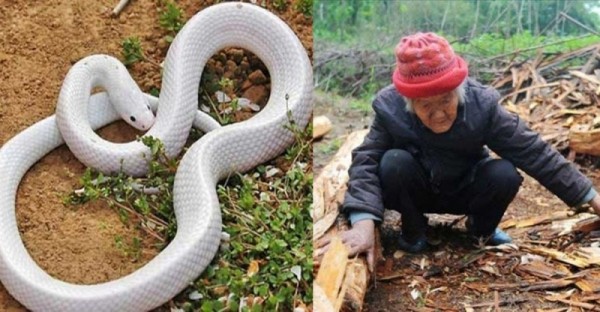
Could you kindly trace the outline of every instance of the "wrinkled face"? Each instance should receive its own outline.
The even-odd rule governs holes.
[[[447,93],[430,97],[412,99],[412,106],[415,113],[425,126],[435,133],[443,133],[449,130],[456,118],[458,107],[458,95],[453,91]]]

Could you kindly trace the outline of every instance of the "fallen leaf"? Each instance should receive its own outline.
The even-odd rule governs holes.
[[[421,295],[421,292],[419,290],[415,289],[413,289],[413,291],[412,289],[410,293],[413,300],[414,300],[418,299]]]
[[[395,252],[394,253],[393,255],[394,259],[398,259],[402,258],[405,254],[403,251],[399,251],[399,250]]]
[[[256,274],[259,270],[259,262],[255,260],[252,260],[250,263],[247,273],[248,276],[251,277]]]
[[[223,103],[232,101],[231,100],[231,99],[228,95],[221,91],[217,91],[216,90],[215,95],[217,99],[218,103]]]
[[[294,266],[289,270],[297,277],[298,281],[301,281],[302,278],[301,277],[302,268],[300,266],[296,265],[297,266]]]
[[[188,298],[191,300],[195,301],[199,300],[203,298],[203,295],[201,294],[196,290],[189,294]]]

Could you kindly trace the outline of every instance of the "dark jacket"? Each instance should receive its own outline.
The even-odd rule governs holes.
[[[500,95],[495,89],[485,87],[476,81],[469,78],[466,85],[466,102],[459,106],[455,122],[446,133],[436,134],[425,127],[415,114],[407,111],[405,102],[392,85],[380,90],[373,103],[375,116],[369,132],[363,143],[352,152],[352,164],[349,170],[350,178],[342,212],[369,212],[382,219],[384,209],[382,199],[382,193],[378,176],[378,165],[383,154],[388,150],[394,148],[404,149],[412,154],[429,174],[433,189],[443,193],[456,193],[469,182],[469,177],[475,167],[490,159],[486,146],[503,158],[508,160],[534,178],[568,205],[573,206],[579,204],[592,187],[591,181],[584,176],[568,161],[527,126],[517,115],[507,112],[499,103]]]

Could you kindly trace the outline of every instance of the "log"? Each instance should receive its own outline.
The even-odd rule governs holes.
[[[599,218],[594,214],[585,212],[575,215],[568,219],[560,220],[552,222],[551,229],[560,231],[556,236],[561,236],[573,233],[579,231],[589,230],[588,233],[594,229],[591,223]]]
[[[589,155],[600,156],[600,129],[596,129],[589,131],[583,131],[572,128],[569,132],[569,148],[574,151],[578,153],[589,154]]]
[[[332,130],[332,124],[330,120],[325,116],[324,115],[322,116],[318,116],[313,119],[313,139],[318,139],[324,136],[329,132]]]
[[[600,229],[600,217],[596,216],[593,217],[584,219],[576,223],[573,228],[573,231],[580,232],[587,234],[593,231]]]
[[[324,237],[335,236],[341,231],[345,230],[347,223],[344,216],[339,215],[339,209],[343,201],[349,179],[348,172],[351,162],[351,151],[363,142],[368,130],[361,130],[350,134],[328,165],[325,166],[313,184],[313,243]],[[363,307],[363,302],[371,276],[364,255],[350,260],[342,266],[338,261],[338,269],[343,269],[344,277],[337,290],[338,296],[335,300],[330,302],[336,312],[338,308],[344,311],[361,311]],[[317,253],[313,256],[315,264],[318,268],[317,277],[326,276],[322,279],[333,279],[330,267],[326,258],[318,259]],[[325,293],[329,292],[321,285]]]
[[[337,212],[342,202],[347,187],[346,185],[349,179],[348,170],[351,164],[351,151],[363,142],[364,138],[369,130],[361,130],[350,134],[347,138],[345,142],[340,148],[329,164],[324,167],[322,171],[316,179],[313,185],[313,220],[315,224],[315,229],[320,220],[328,213],[332,211]],[[324,233],[333,223],[332,221],[322,232]],[[314,235],[315,240],[321,238]]]
[[[335,312],[333,305],[329,300],[325,294],[323,290],[317,283],[313,284],[313,301],[314,311],[325,312]]]
[[[549,257],[556,260],[575,266],[579,268],[587,268],[590,264],[586,258],[581,257],[574,254],[568,254],[554,249],[538,246],[540,247],[526,246],[524,244],[523,248],[540,255]]]
[[[559,211],[551,213],[546,215],[536,216],[522,220],[510,219],[502,222],[499,226],[500,228],[504,229],[513,228],[511,227],[520,228],[524,228],[552,222],[556,220],[561,220],[569,217],[573,215],[573,211],[564,210],[566,211]]]
[[[340,239],[336,237],[332,241],[329,249],[325,254],[322,260],[320,269],[315,280],[315,284],[319,286],[323,291],[324,295],[334,308],[334,311],[339,311],[339,308],[343,300],[344,293],[342,285],[345,275],[349,252],[347,247],[342,243]]]
[[[346,286],[342,310],[345,311],[361,311],[368,286],[369,278],[369,273],[367,263],[363,256],[362,258],[353,259],[348,263],[346,271],[345,286]]]

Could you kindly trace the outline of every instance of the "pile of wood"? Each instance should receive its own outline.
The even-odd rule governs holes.
[[[549,56],[540,54],[534,59],[523,62],[510,62],[499,70],[495,70],[499,74],[491,85],[502,93],[501,103],[510,111],[517,113],[531,125],[533,129],[542,134],[542,138],[552,144],[560,151],[570,148],[572,158],[576,152],[600,156],[600,130],[596,130],[600,125],[600,107],[598,103],[600,92],[600,43],[568,53]],[[578,66],[569,66],[576,60],[580,61],[585,60],[585,64]]]
[[[444,280],[465,279],[465,270],[477,271],[494,276],[520,276],[519,283],[488,283],[475,280],[462,283],[464,287],[482,294],[495,292],[496,301],[465,304],[463,308],[468,311],[478,308],[490,308],[510,305],[514,307],[531,299],[498,299],[498,292],[512,291],[527,292],[557,291],[552,294],[544,295],[542,299],[588,309],[600,306],[600,216],[586,212],[580,213],[565,210],[521,220],[508,219],[499,225],[504,229],[510,229],[514,237],[521,237],[516,244],[480,248],[466,255],[456,256],[452,251],[434,259],[424,255],[414,257],[413,261],[417,268],[404,267],[397,271],[385,269],[375,274],[369,272],[364,256],[348,259],[348,250],[339,240],[332,243],[330,250],[323,256],[314,255],[316,274],[314,304],[315,311],[361,311],[368,287],[376,280],[383,282],[392,282],[397,279],[413,279],[415,296],[419,295],[418,289],[430,289],[429,278],[443,275]],[[348,179],[347,170],[350,164],[350,151],[362,142],[368,130],[363,130],[349,135],[345,143],[333,159],[317,178],[314,185],[313,242],[328,236],[334,237],[349,227],[347,221],[338,211],[344,196]],[[431,215],[429,224],[434,227],[449,225],[460,228],[460,216],[440,215]],[[425,302],[425,308],[418,311],[459,311],[430,299]],[[392,268],[395,261],[405,254],[398,250],[393,256],[388,256],[383,266]],[[381,247],[377,246],[377,254],[381,262]]]

